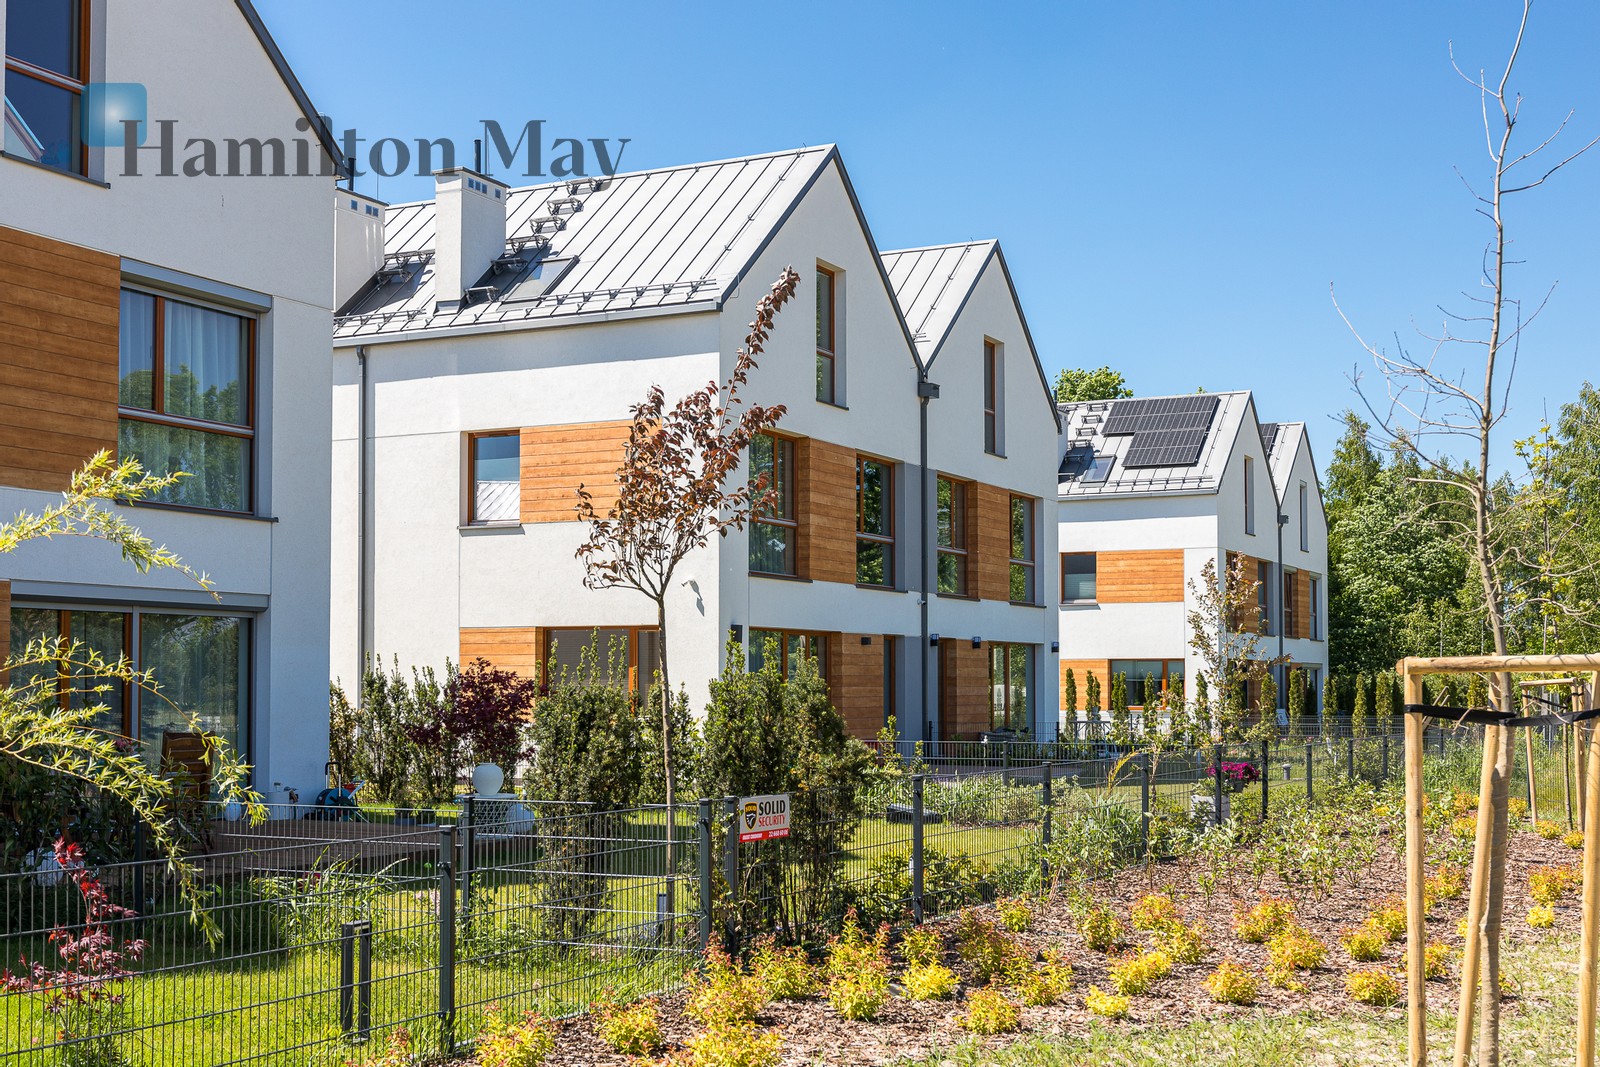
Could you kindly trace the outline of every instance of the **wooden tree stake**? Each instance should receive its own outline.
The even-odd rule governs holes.
[[[1600,975],[1600,958],[1597,954],[1597,940],[1600,936],[1600,732],[1591,727],[1584,730],[1588,742],[1586,806],[1584,813],[1584,849],[1582,859],[1583,881],[1578,996],[1577,1067],[1593,1067],[1595,1060],[1595,1035],[1597,979]],[[1587,705],[1600,689],[1600,673],[1591,674]]]
[[[1482,927],[1488,901],[1494,816],[1493,794],[1500,728],[1497,724],[1484,727],[1483,753],[1474,854],[1463,960],[1453,1063],[1455,1067],[1468,1067],[1473,1047],[1474,1022],[1483,951]]]
[[[1424,793],[1423,774],[1425,720],[1420,713],[1406,712],[1404,718],[1407,956],[1408,1063],[1413,1067],[1424,1067],[1427,1057],[1426,1030],[1424,881],[1425,877],[1425,848],[1423,814]],[[1401,663],[1400,668],[1404,682],[1404,698],[1407,705],[1423,704],[1422,676],[1410,674]]]

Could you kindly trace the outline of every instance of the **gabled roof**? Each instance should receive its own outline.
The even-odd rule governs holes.
[[[710,309],[718,307],[837,152],[826,146],[620,174],[606,178],[566,180],[510,190],[507,195],[507,250],[543,235],[550,246],[534,255],[531,267],[484,280],[494,288],[483,301],[436,313],[432,263],[435,205],[432,200],[388,207],[384,221],[386,262],[406,270],[385,284],[371,285],[356,296],[336,321],[335,337],[395,333],[400,331],[632,311]]]
[[[1251,394],[1247,391],[1070,403],[1059,406],[1063,427],[1063,457],[1060,469],[1059,494],[1062,499],[1216,492],[1244,420],[1251,409]],[[1194,456],[1193,465],[1180,462],[1158,465],[1167,454],[1160,434],[1194,434],[1176,448]],[[1194,403],[1204,397],[1216,399],[1215,409],[1201,429],[1192,409],[1203,410],[1210,405]],[[1180,414],[1172,414],[1174,408],[1186,409]],[[1107,429],[1126,431],[1108,434]]]
[[[883,252],[882,261],[923,363],[930,361],[954,323],[957,314],[974,286],[997,243],[993,240],[980,241]]]
[[[339,177],[350,177],[350,165],[326,120],[316,109],[308,94],[287,62],[251,0],[236,0],[237,6],[254,33],[323,148],[328,154]]]
[[[1279,498],[1282,503],[1299,447],[1305,438],[1305,425],[1304,422],[1262,423],[1263,443],[1266,451],[1268,467],[1273,484],[1279,491]]]

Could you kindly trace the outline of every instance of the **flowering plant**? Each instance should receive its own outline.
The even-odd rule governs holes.
[[[1242,790],[1245,786],[1261,781],[1261,773],[1255,765],[1246,761],[1224,761],[1219,765],[1224,785],[1235,791]],[[1218,774],[1218,767],[1214,765],[1207,768],[1206,776],[1215,779]]]

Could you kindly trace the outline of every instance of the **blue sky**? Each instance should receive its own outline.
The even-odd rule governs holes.
[[[450,136],[467,145],[484,117],[514,128],[543,117],[548,136],[629,137],[623,170],[836,141],[882,249],[994,236],[1002,241],[1045,367],[1115,365],[1140,394],[1253,387],[1263,418],[1308,421],[1320,463],[1330,458],[1338,411],[1358,403],[1347,376],[1370,365],[1330,300],[1330,283],[1356,326],[1391,349],[1441,320],[1438,306],[1465,309],[1488,234],[1454,168],[1474,180],[1488,173],[1477,96],[1449,67],[1449,41],[1464,69],[1498,71],[1512,40],[1521,5],[1500,2],[1150,3],[1014,5],[894,4],[461,4],[404,0],[257,0],[258,7],[320,109],[366,136]],[[1600,371],[1592,312],[1600,306],[1600,148],[1510,206],[1515,291],[1531,306],[1559,281],[1548,307],[1526,334],[1501,454]],[[1594,66],[1600,5],[1576,0],[1538,2],[1513,85],[1525,96],[1520,134],[1529,146],[1575,108],[1568,150],[1600,132],[1600,80]],[[428,179],[365,177],[358,187],[392,201],[431,196]]]

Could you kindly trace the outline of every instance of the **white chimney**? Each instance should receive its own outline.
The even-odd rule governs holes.
[[[435,241],[433,271],[436,308],[451,311],[461,305],[463,294],[481,278],[505,249],[508,185],[466,168],[452,168],[436,173]]]
[[[384,202],[346,189],[335,189],[335,225],[334,229],[335,289],[333,307],[337,312],[369,281],[382,265],[384,257]]]

